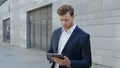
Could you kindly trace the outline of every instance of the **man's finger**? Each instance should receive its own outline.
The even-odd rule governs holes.
[[[66,60],[69,60],[68,57],[64,56],[65,61]]]
[[[63,60],[56,57],[51,58],[54,59],[52,60],[58,63],[63,61]]]

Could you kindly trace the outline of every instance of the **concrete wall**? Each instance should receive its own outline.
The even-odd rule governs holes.
[[[27,36],[27,30],[26,32],[27,28],[27,11],[30,11],[34,9],[39,8],[43,6],[47,5],[55,1],[53,0],[9,0],[6,2],[1,6],[0,7],[0,38],[1,36],[0,40],[2,41],[2,23],[4,22],[1,22],[5,19],[10,18],[11,20],[11,38],[10,42],[11,41],[10,43],[15,45],[18,46],[25,47],[26,49],[27,45],[27,38],[26,34]],[[9,10],[9,6],[10,8],[10,13]]]
[[[61,26],[59,19],[59,18],[56,13],[57,8],[62,4],[66,3],[69,4],[73,5],[73,6],[75,9],[75,23],[81,27],[84,30],[90,34],[91,38],[92,56],[93,61],[94,65],[92,68],[120,68],[120,6],[120,0],[9,0],[1,6],[0,7],[0,38],[2,41],[2,20],[6,19],[10,17],[11,19],[11,44],[18,45],[16,46],[26,47],[27,41],[26,42],[27,33],[27,29],[26,24],[27,18],[26,14],[28,10],[29,11],[40,7],[46,5],[50,3],[52,3],[53,7],[53,23],[53,30]],[[10,5],[11,10],[12,11],[8,12],[8,8]]]
[[[60,0],[54,3],[53,4],[53,24],[55,29],[59,25],[55,24],[59,22],[58,17],[56,17],[56,11],[59,5],[66,3],[73,5],[75,9],[75,23],[76,23],[83,29],[91,35],[91,39],[92,55],[92,59],[95,66],[92,67],[95,68],[120,68],[120,0]]]

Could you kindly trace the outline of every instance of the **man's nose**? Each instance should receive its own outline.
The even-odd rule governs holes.
[[[64,24],[67,22],[63,21],[63,25]]]

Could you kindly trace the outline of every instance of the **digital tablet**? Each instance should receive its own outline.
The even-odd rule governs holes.
[[[64,59],[64,55],[55,53],[47,53],[47,56],[50,62],[53,62],[52,57],[58,57],[56,58]]]

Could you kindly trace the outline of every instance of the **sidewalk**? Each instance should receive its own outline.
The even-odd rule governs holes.
[[[50,65],[46,58],[46,52],[40,51],[41,50],[27,49],[23,48],[10,45],[6,43],[0,42],[0,68],[50,68]]]
[[[46,52],[40,50],[28,49],[23,48],[14,46],[12,45],[10,45],[6,43],[0,42],[0,68],[50,68],[50,63],[47,61],[46,56]],[[93,64],[91,68],[111,68],[113,67],[109,67],[102,65],[103,66],[96,64],[98,65],[94,64]]]

